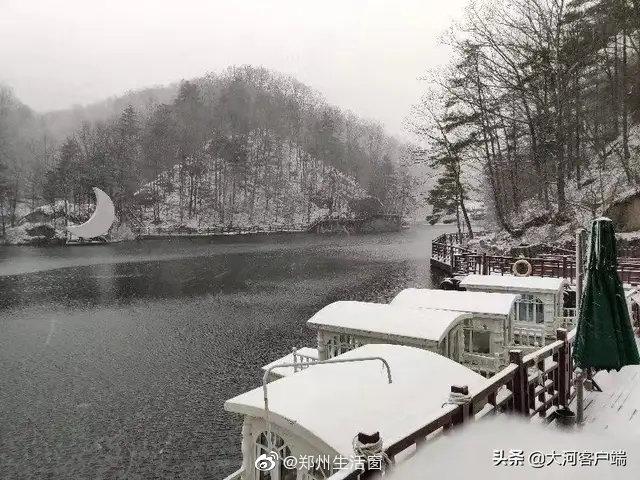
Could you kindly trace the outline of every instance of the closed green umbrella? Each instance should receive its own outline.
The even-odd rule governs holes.
[[[622,283],[617,272],[617,252],[615,235],[612,220],[605,218],[599,218],[592,223],[587,271],[580,309],[573,356],[577,366],[583,369],[590,368],[609,370],[613,369],[618,370],[626,365],[640,364],[640,359],[630,320]]]

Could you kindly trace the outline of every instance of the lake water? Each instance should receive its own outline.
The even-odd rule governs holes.
[[[445,230],[439,227],[418,226],[400,233],[354,236],[273,235],[269,236],[157,240],[100,246],[48,248],[0,247],[0,478],[222,478],[240,466],[240,417],[223,411],[223,401],[261,384],[261,366],[289,352],[292,346],[315,346],[315,334],[304,325],[307,319],[324,305],[339,299],[387,301],[404,287],[431,285],[439,280],[429,269],[430,239]]]

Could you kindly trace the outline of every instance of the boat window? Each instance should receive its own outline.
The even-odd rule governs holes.
[[[332,337],[326,342],[328,358],[331,358],[354,349],[364,344],[361,341],[352,335],[346,334],[340,334]]]
[[[464,351],[470,353],[476,353],[487,354],[491,353],[490,348],[490,332],[486,331],[476,330],[469,328],[465,328],[464,333]]]
[[[459,340],[459,331],[457,328],[455,331],[451,331],[448,336],[448,343],[449,341],[448,350],[449,358],[454,359],[452,360],[458,361],[459,357],[459,348],[458,344]]]
[[[262,471],[256,468],[256,473],[255,478],[258,480],[295,480],[297,475],[297,469],[289,469],[284,466],[284,458],[291,456],[291,450],[280,436],[273,432],[262,432],[256,440],[256,448],[255,452],[257,458],[264,454],[269,455],[270,452],[275,452],[277,460],[274,468],[269,471]]]
[[[525,294],[521,296],[521,298],[516,301],[516,321],[538,323],[544,323],[544,304],[540,299],[532,295]]]
[[[474,331],[473,334],[473,352],[478,353],[482,353],[486,354],[490,353],[490,332],[486,331]]]

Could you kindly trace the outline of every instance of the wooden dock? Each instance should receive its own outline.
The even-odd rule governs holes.
[[[534,257],[516,256],[488,255],[462,246],[467,238],[456,234],[443,234],[432,241],[431,256],[431,265],[451,275],[479,274],[484,275],[503,275],[512,273],[513,264],[518,260],[527,260],[532,266],[531,275],[545,277],[565,278],[574,283],[576,276],[576,268],[575,255],[570,250],[560,249],[549,249],[549,253],[544,253]],[[620,257],[618,261],[618,272],[623,283],[634,285],[640,285],[640,258]]]

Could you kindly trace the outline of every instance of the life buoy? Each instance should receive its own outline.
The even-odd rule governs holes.
[[[524,259],[520,259],[513,263],[512,271],[515,276],[523,277],[530,276],[532,272],[532,267],[531,263]]]

